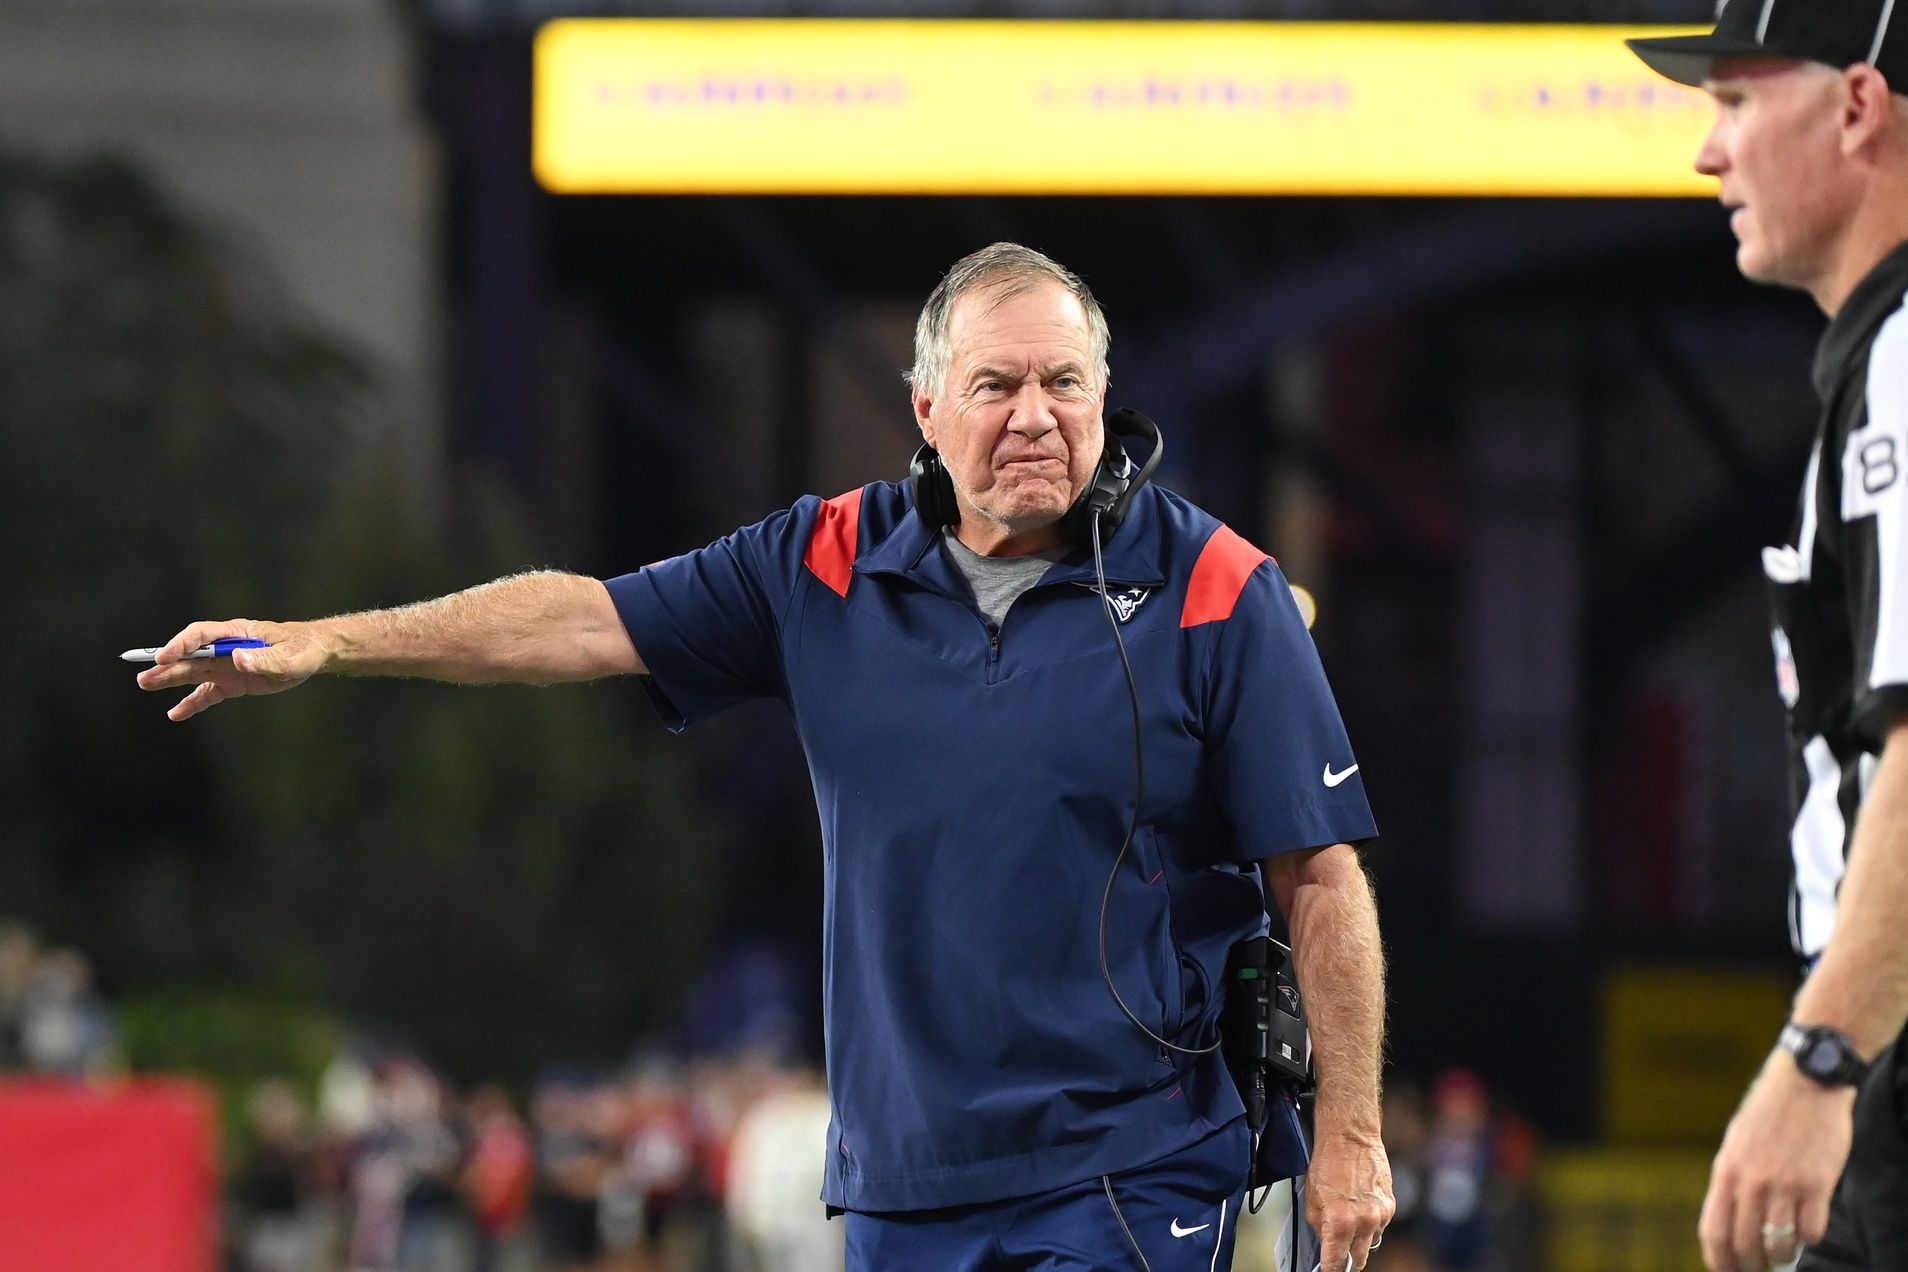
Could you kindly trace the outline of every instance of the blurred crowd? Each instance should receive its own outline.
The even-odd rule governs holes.
[[[615,1071],[553,1066],[537,1076],[523,1102],[499,1084],[460,1088],[410,1048],[356,1038],[340,1048],[315,1083],[269,1078],[243,1092],[243,1117],[228,1157],[225,1267],[231,1272],[836,1272],[842,1266],[841,1224],[828,1222],[818,1198],[818,1152],[825,1139],[830,1106],[820,1071],[791,1061],[781,1028],[736,1032],[693,1021],[689,1033],[724,1045],[651,1052]],[[1371,1272],[1520,1272],[1540,1265],[1533,1179],[1538,1147],[1530,1126],[1500,1108],[1478,1076],[1452,1069],[1427,1085],[1395,1075],[1389,1080],[1384,1132],[1394,1172],[1398,1213],[1371,1262]],[[0,922],[0,1070],[77,1078],[106,1076],[123,1068],[111,1013],[94,991],[89,960],[72,948],[46,948],[26,927]],[[1242,1272],[1272,1272],[1279,1219],[1267,1217],[1242,1227],[1237,1265]]]
[[[820,1272],[841,1267],[840,1224],[829,1224],[817,1198],[816,1153],[825,1136],[829,1107],[820,1074],[757,1050],[681,1064],[658,1055],[615,1075],[570,1068],[549,1069],[534,1082],[526,1118],[503,1087],[484,1084],[462,1094],[414,1055],[347,1047],[328,1067],[310,1103],[285,1081],[261,1082],[247,1100],[248,1146],[232,1173],[229,1266],[237,1272],[718,1272]]]
[[[681,1065],[658,1056],[615,1076],[551,1069],[535,1084],[526,1122],[499,1087],[479,1087],[464,1098],[412,1056],[344,1054],[334,1061],[309,1112],[286,1083],[266,1083],[255,1090],[249,1109],[252,1150],[233,1178],[233,1268],[258,1272],[688,1272],[839,1272],[842,1225],[828,1223],[818,1198],[818,1157],[830,1110],[820,1072],[781,1065],[770,1052],[746,1052]],[[1450,1070],[1427,1087],[1398,1078],[1387,1100],[1385,1133],[1394,1169],[1398,1214],[1370,1265],[1371,1272],[1523,1272],[1539,1266],[1532,1177],[1537,1154],[1535,1135],[1524,1121],[1497,1110],[1483,1082],[1468,1072]],[[1239,1272],[1274,1272],[1277,1220],[1240,1235]]]
[[[1369,1264],[1370,1272],[1523,1272],[1541,1266],[1534,1174],[1538,1155],[1537,1136],[1528,1122],[1498,1107],[1482,1080],[1469,1071],[1453,1069],[1440,1074],[1429,1086],[1395,1075],[1388,1080],[1383,1132],[1394,1175],[1396,1215]]]
[[[100,1077],[118,1067],[118,1039],[110,1013],[94,991],[92,964],[81,951],[66,947],[44,948],[35,931],[21,924],[0,921],[0,1070],[70,1077]]]

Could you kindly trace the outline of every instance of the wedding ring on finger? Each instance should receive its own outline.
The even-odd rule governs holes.
[[[1786,1268],[1797,1255],[1797,1225],[1793,1222],[1783,1224],[1765,1223],[1761,1228],[1764,1251],[1772,1261],[1772,1268]]]

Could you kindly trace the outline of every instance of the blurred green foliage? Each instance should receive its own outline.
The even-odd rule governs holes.
[[[94,954],[108,993],[265,992],[409,1035],[459,1075],[519,1078],[549,1059],[611,1059],[665,1017],[707,937],[716,871],[707,833],[691,802],[686,758],[647,720],[635,685],[458,689],[396,681],[325,681],[267,701],[234,701],[182,726],[164,720],[165,702],[137,691],[119,649],[162,642],[191,618],[295,617],[403,602],[541,563],[525,510],[503,485],[453,476],[441,514],[416,496],[375,365],[302,318],[243,248],[196,222],[130,165],[110,160],[64,163],[0,151],[0,498],[12,699],[0,715],[0,908]],[[162,1039],[163,1014],[141,1021],[138,1055],[197,1055],[206,1038]]]
[[[273,1079],[290,1080],[308,1101],[315,1101],[323,1071],[344,1041],[346,1031],[336,1016],[295,998],[252,991],[209,991],[196,993],[164,992],[122,998],[113,1005],[127,1065],[138,1072],[191,1074],[211,1081],[217,1091],[227,1142],[235,1147],[247,1142],[245,1102],[258,1083]]]

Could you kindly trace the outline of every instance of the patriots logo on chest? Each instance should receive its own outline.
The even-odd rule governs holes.
[[[1136,614],[1139,608],[1150,595],[1152,589],[1137,587],[1132,587],[1107,593],[1107,598],[1113,609],[1119,623],[1123,625],[1130,621]],[[1096,593],[1102,592],[1096,583],[1082,582],[1077,585]]]

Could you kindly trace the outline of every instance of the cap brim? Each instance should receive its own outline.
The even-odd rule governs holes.
[[[1769,50],[1749,39],[1735,39],[1705,34],[1688,36],[1626,39],[1625,44],[1648,66],[1666,79],[1700,89],[1708,78],[1716,61],[1732,57],[1773,57]]]

